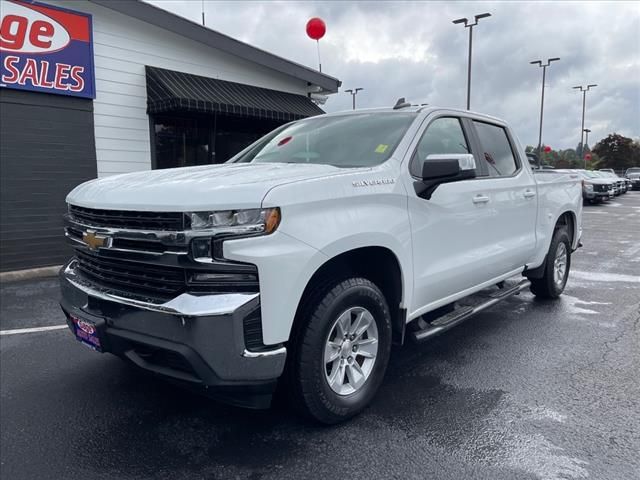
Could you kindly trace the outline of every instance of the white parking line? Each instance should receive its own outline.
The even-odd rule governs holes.
[[[22,329],[0,330],[0,336],[9,335],[29,333],[34,333],[48,331],[58,330],[68,328],[66,324],[62,325],[48,326],[42,327],[26,328]]]
[[[640,283],[640,276],[613,273],[593,272],[571,270],[570,275],[574,278],[591,281],[604,282],[611,282],[634,283]]]

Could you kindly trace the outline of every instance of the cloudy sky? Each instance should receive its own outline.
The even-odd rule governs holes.
[[[547,69],[543,142],[555,148],[575,147],[580,139],[582,94],[570,88],[577,85],[598,84],[587,96],[586,128],[591,128],[590,145],[612,132],[640,138],[640,2],[457,2],[361,2],[339,1],[311,2],[220,2],[205,0],[206,23],[208,27],[304,65],[317,68],[316,44],[305,35],[305,23],[313,16],[324,18],[328,32],[320,43],[323,71],[343,81],[342,92],[331,96],[324,108],[327,112],[351,108],[351,97],[343,89],[363,87],[357,99],[359,107],[393,105],[398,97],[404,96],[412,102],[444,106],[464,107],[466,100],[466,67],[469,30],[450,22],[454,19],[491,11],[493,16],[482,20],[474,29],[471,108],[503,118],[512,123],[524,144],[537,145],[542,69],[528,63],[532,60],[562,57]],[[201,0],[148,0],[156,5],[198,22],[201,18]]]

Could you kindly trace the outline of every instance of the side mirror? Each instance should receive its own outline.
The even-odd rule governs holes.
[[[415,186],[417,194],[422,198],[429,199],[440,184],[475,178],[476,176],[476,167],[475,160],[472,154],[430,154],[424,161],[422,167],[422,182],[416,182]]]
[[[441,180],[445,180],[450,181],[466,179],[475,177],[475,160],[472,154],[432,154],[428,155],[422,166],[422,178],[424,181]]]

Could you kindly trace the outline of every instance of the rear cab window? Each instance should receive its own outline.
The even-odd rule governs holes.
[[[505,128],[500,126],[480,121],[472,120],[477,134],[481,149],[479,156],[481,161],[485,162],[490,177],[506,177],[514,175],[520,167],[513,150],[509,137]]]

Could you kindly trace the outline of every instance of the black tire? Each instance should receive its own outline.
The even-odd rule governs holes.
[[[543,276],[538,279],[530,279],[531,283],[530,289],[532,293],[538,297],[548,299],[556,299],[561,295],[565,288],[570,269],[571,261],[571,244],[568,232],[566,227],[560,227],[555,230],[545,261],[545,267]],[[554,276],[555,272],[554,268],[557,251],[562,248],[559,244],[564,244],[564,248],[566,253],[566,266],[561,284],[556,283]]]
[[[287,388],[290,392],[293,405],[303,414],[323,424],[335,424],[348,419],[359,413],[370,403],[383,380],[390,354],[392,339],[391,317],[385,297],[377,286],[367,279],[356,277],[327,283],[304,300],[290,347],[287,369]],[[338,317],[352,307],[362,307],[367,309],[374,318],[378,336],[378,351],[370,373],[360,388],[349,395],[340,395],[331,389],[325,374],[324,354],[325,344]]]

